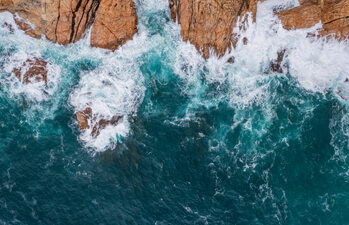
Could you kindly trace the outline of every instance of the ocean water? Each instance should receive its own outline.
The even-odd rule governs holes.
[[[237,48],[219,59],[214,54],[207,60],[202,59],[193,46],[180,40],[180,26],[171,20],[167,0],[136,0],[136,5],[139,18],[138,34],[115,52],[89,47],[89,36],[75,44],[62,46],[43,40],[32,39],[19,30],[10,31],[5,23],[15,27],[12,15],[4,11],[0,16],[0,224],[280,224],[349,224],[349,103],[349,56],[349,42],[306,38],[309,32],[315,32],[321,24],[309,29],[285,31],[271,12],[295,6],[300,3],[293,0],[276,1],[272,0],[259,4],[256,24],[250,21],[248,28],[240,36],[248,38],[248,44],[238,43]],[[90,130],[80,132],[74,113],[88,106],[106,120],[116,114],[124,115],[124,121],[115,127],[108,126],[96,139],[89,136]],[[34,56],[48,61],[48,83],[23,84],[12,74],[13,69]],[[285,49],[286,53],[282,74],[270,71],[270,62],[277,58],[277,52]],[[227,59],[234,56],[235,64],[227,63]]]

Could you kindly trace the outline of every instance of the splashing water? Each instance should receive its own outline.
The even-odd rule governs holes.
[[[349,194],[349,163],[347,159],[349,147],[349,81],[349,42],[307,38],[308,33],[315,33],[322,23],[308,29],[286,31],[272,13],[300,5],[296,0],[275,1],[271,0],[259,3],[256,24],[250,19],[245,31],[238,31],[241,37],[235,49],[218,59],[212,50],[210,59],[204,60],[192,45],[181,40],[180,27],[170,19],[168,1],[138,0],[136,4],[140,31],[131,40],[114,52],[90,47],[89,34],[81,41],[64,47],[47,41],[32,39],[16,28],[11,14],[4,12],[0,14],[0,119],[0,166],[1,170],[0,197],[0,224],[9,224],[190,224],[347,224],[349,220],[348,210]],[[13,70],[32,57],[47,60],[47,85],[43,82],[24,84],[14,75]],[[111,118],[115,115],[124,115],[124,120],[115,126],[108,126],[96,137],[91,136],[91,128],[82,131],[78,129],[75,113],[90,107],[98,120]],[[283,73],[271,72],[270,63],[277,58],[277,53],[285,50]],[[236,61],[232,64],[227,62],[232,56]],[[247,45],[242,42],[243,36],[248,39]]]

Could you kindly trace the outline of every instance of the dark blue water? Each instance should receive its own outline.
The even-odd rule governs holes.
[[[0,224],[349,224],[348,125],[348,103],[329,88],[322,93],[306,90],[289,71],[282,74],[266,74],[263,67],[259,76],[247,76],[252,70],[241,65],[224,65],[223,80],[211,80],[212,71],[204,61],[198,67],[189,60],[176,64],[178,57],[174,52],[179,50],[177,37],[179,33],[170,34],[167,26],[176,26],[168,19],[168,11],[158,11],[145,13],[140,9],[142,23],[148,21],[143,28],[151,41],[160,40],[157,44],[135,56],[117,52],[110,54],[91,49],[85,43],[64,47],[26,38],[34,43],[31,47],[20,42],[25,36],[18,31],[14,35],[2,31],[0,39],[1,72],[0,111]],[[80,90],[79,81],[85,76],[98,79],[98,68],[110,57],[116,65],[122,59],[132,63],[141,78],[142,92],[136,110],[129,115],[129,132],[116,146],[97,150],[87,146],[79,137],[80,133],[76,122],[74,106],[71,102],[71,93]],[[5,66],[13,64],[15,54],[37,54],[59,68],[59,78],[52,81],[56,88],[46,87],[38,95],[46,99],[38,99],[37,94],[29,93],[26,87],[17,92],[12,89],[22,86]],[[71,49],[88,53],[72,55]],[[181,71],[191,79],[181,76]],[[137,36],[135,41],[144,40]],[[254,90],[258,90],[257,94],[251,95]],[[124,99],[111,99],[116,102]]]

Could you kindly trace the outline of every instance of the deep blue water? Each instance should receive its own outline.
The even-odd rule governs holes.
[[[99,77],[98,69],[111,55],[91,48],[85,43],[64,47],[26,37],[17,30],[13,35],[2,29],[0,37],[0,64],[1,68],[0,113],[0,224],[349,224],[349,187],[348,107],[347,102],[329,88],[321,93],[305,89],[287,69],[284,74],[265,73],[265,65],[258,76],[242,65],[223,64],[223,79],[211,80],[212,71],[204,60],[195,65],[187,59],[176,65],[178,46],[178,30],[168,32],[169,27],[176,26],[169,20],[168,11],[150,11],[138,9],[140,15],[140,32],[145,32],[150,41],[158,42],[136,56],[115,52],[109,63],[124,61],[132,64],[138,74],[141,88],[135,89],[142,93],[135,112],[129,114],[130,130],[117,145],[100,152],[89,147],[79,138],[80,132],[77,125],[70,93],[80,89],[79,82],[83,76]],[[59,78],[53,81],[57,88],[45,94],[47,98],[39,101],[26,92],[14,92],[10,90],[21,85],[5,67],[13,63],[13,54],[36,54],[60,68]],[[190,80],[182,77],[178,71],[190,76]],[[252,90],[259,90],[251,99]],[[88,51],[79,55],[73,51]],[[30,43],[21,43],[23,37]],[[136,37],[135,42],[144,39]],[[122,99],[108,99],[116,102]]]

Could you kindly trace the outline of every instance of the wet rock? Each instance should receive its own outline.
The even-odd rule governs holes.
[[[238,38],[237,34],[233,34],[233,29],[236,25],[238,21],[243,22],[239,29],[245,29],[246,20],[244,18],[247,12],[251,13],[253,18],[255,18],[258,0],[207,0],[169,0],[169,5],[171,9],[171,15],[174,21],[177,21],[181,26],[181,34],[184,41],[189,41],[203,54],[204,58],[209,58],[209,49],[213,48],[217,55],[221,56],[233,45],[235,45]]]
[[[244,37],[243,40],[243,44],[246,45],[248,44],[248,40],[247,37]]]
[[[39,38],[40,36],[36,34],[34,30],[31,25],[25,22],[26,21],[21,21],[20,19],[14,18],[15,22],[17,25],[21,30],[25,31],[26,34],[30,36],[35,38]]]
[[[292,9],[276,13],[281,21],[285,29],[293,29],[308,28],[313,26],[321,21],[324,27],[319,31],[319,36],[327,36],[331,35],[339,39],[343,39],[348,38],[349,34],[349,0],[321,0],[317,1],[311,0],[304,0],[300,1],[301,5]]]
[[[79,129],[81,130],[90,129],[91,126],[92,128],[91,135],[92,137],[96,137],[100,134],[101,130],[105,129],[108,125],[116,126],[117,125],[123,120],[123,116],[121,115],[117,115],[113,116],[110,120],[104,119],[97,119],[97,115],[92,114],[92,110],[89,106],[82,111],[76,112],[76,116],[78,121]]]
[[[235,63],[235,58],[233,55],[231,58],[230,56],[228,60],[227,61],[228,63],[233,64]]]
[[[273,72],[279,73],[283,73],[283,68],[282,64],[285,56],[286,50],[284,49],[285,50],[278,51],[277,54],[277,59],[273,60],[270,64],[270,70]]]
[[[98,47],[115,50],[121,45],[122,45],[127,41],[132,39],[134,34],[137,33],[137,17],[135,8],[132,0],[103,0],[100,4],[92,29],[91,34],[91,46]]]
[[[92,117],[92,109],[89,107],[86,108],[86,109],[80,112],[76,112],[76,116],[78,121],[79,128],[80,130],[89,129],[90,127],[88,122]]]
[[[101,130],[103,130],[106,126],[110,125],[115,126],[120,122],[122,121],[123,117],[124,116],[113,116],[111,120],[106,120],[102,119],[97,122],[92,129],[91,135],[94,137],[98,136],[99,135]]]
[[[24,62],[20,67],[13,68],[13,72],[16,76],[22,83],[26,84],[36,81],[34,82],[39,82],[43,81],[43,82],[47,83],[47,70],[46,68],[47,62],[43,60],[36,58],[32,58],[34,59],[29,59]]]

